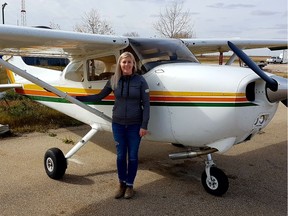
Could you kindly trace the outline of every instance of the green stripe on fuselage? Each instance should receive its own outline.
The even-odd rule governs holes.
[[[209,103],[205,102],[201,103],[195,103],[191,102],[187,103],[171,102],[150,102],[150,105],[153,106],[167,106],[176,107],[174,106],[183,107],[230,107],[242,107],[253,106],[257,106],[257,104],[251,103],[252,102],[242,103]],[[34,96],[27,96],[31,99],[37,101],[43,101],[59,103],[71,103],[65,99],[61,98],[52,97]],[[85,102],[85,104],[92,105],[113,105],[114,103],[114,101],[106,101],[104,100],[100,102]]]

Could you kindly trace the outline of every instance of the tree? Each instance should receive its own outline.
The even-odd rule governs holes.
[[[126,33],[122,36],[131,37],[139,37],[139,34],[136,32],[128,32]]]
[[[61,30],[59,29],[61,29],[59,24],[55,23],[52,21],[50,21],[49,26],[50,28],[55,29]]]
[[[191,21],[190,12],[189,10],[185,11],[183,11],[183,2],[174,0],[171,5],[166,7],[164,13],[160,12],[160,16],[158,21],[153,25],[154,29],[162,36],[172,38],[189,38],[194,37],[193,26],[192,28]]]
[[[95,9],[91,9],[91,11],[87,13],[86,12],[82,18],[82,24],[76,24],[74,27],[74,31],[87,33],[98,34],[113,34],[114,32],[112,28],[107,22],[106,20],[101,19],[100,15]]]

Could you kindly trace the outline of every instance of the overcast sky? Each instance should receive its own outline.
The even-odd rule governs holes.
[[[287,0],[221,0],[203,0],[199,1],[193,0],[186,0],[184,3],[185,11],[189,10],[192,19],[193,29],[197,38],[225,38],[230,37],[264,39],[271,38],[282,39],[287,37]],[[100,14],[101,18],[105,19],[112,27],[116,35],[122,35],[128,32],[136,32],[142,37],[153,37],[158,34],[153,30],[153,24],[159,19],[159,13],[165,9],[171,2],[171,0],[25,0],[25,5],[27,26],[45,25],[48,26],[52,22],[59,25],[62,30],[73,31],[74,24],[80,24],[83,16],[92,9],[96,9]],[[5,24],[21,25],[21,0],[1,0],[2,6],[5,2],[8,4],[5,8]]]

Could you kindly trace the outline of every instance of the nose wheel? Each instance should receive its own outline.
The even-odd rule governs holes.
[[[226,193],[229,187],[229,183],[227,175],[220,169],[216,167],[212,159],[211,154],[207,154],[208,160],[206,161],[206,165],[205,170],[202,174],[201,179],[202,184],[205,190],[209,193],[216,196],[221,196]]]

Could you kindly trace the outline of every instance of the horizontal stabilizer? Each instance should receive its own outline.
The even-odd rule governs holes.
[[[0,124],[0,135],[4,134],[8,132],[9,132],[9,126],[8,125],[4,125]]]
[[[3,91],[5,91],[12,88],[22,88],[22,85],[20,84],[0,84],[0,92]]]

